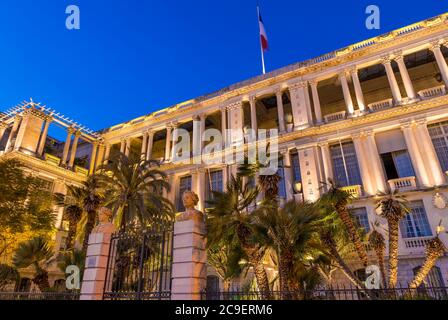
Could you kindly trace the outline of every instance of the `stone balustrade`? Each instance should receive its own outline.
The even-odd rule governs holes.
[[[386,99],[384,100],[383,100],[369,104],[368,107],[371,112],[375,112],[380,111],[386,109],[392,108],[393,106],[393,99]]]
[[[324,119],[326,123],[338,121],[344,120],[346,117],[346,111],[342,111],[340,112],[334,113],[324,116]]]
[[[361,197],[363,193],[362,192],[362,186],[360,185],[355,185],[353,186],[349,186],[341,188],[344,191],[348,193],[353,197],[355,198],[359,198]]]
[[[405,177],[407,178],[402,178],[390,180],[388,182],[390,187],[393,193],[395,190],[404,191],[409,191],[416,190],[417,186],[416,181],[416,177]]]
[[[405,244],[406,248],[424,248],[428,242],[433,238],[431,237],[421,237],[419,238],[414,238],[404,239]]]
[[[434,97],[441,96],[446,94],[446,89],[445,85],[440,85],[442,86],[439,86],[423,90],[419,91],[418,94],[419,95],[421,99],[430,99]]]

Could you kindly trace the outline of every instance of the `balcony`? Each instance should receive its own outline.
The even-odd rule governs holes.
[[[393,99],[385,99],[387,100],[383,100],[376,102],[372,103],[368,105],[368,109],[372,112],[377,112],[386,109],[392,108],[393,106]]]
[[[434,237],[422,237],[420,238],[413,238],[403,239],[405,243],[406,248],[412,249],[413,248],[422,248],[426,247],[426,244]]]
[[[84,168],[79,166],[75,166],[75,171],[76,173],[81,175],[84,176],[88,176],[88,172],[89,172],[88,170]]]
[[[445,85],[440,85],[442,86],[439,86],[423,90],[419,91],[418,94],[419,95],[421,99],[430,99],[436,97],[441,96],[446,94],[446,89]]]
[[[360,198],[362,195],[362,186],[360,185],[356,185],[352,186],[347,186],[340,189],[348,193],[354,198]]]
[[[59,166],[61,161],[61,159],[57,157],[50,154],[45,154],[45,161],[50,164],[55,166]]]
[[[334,113],[324,116],[324,119],[326,123],[338,121],[344,120],[346,117],[346,111],[342,111],[340,112]]]
[[[417,186],[415,177],[405,177],[407,178],[402,178],[390,180],[388,181],[391,191],[393,192],[397,190],[403,192],[416,190]]]

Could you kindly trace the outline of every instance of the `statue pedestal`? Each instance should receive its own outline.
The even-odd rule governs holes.
[[[103,298],[106,276],[107,265],[109,256],[109,249],[110,249],[112,233],[92,233],[89,238],[89,243],[86,258],[85,270],[84,272],[81,291],[81,300],[102,300]]]
[[[188,220],[188,221],[176,222],[174,226],[173,254],[172,279],[172,287],[171,300],[201,300],[201,296],[206,287],[207,270],[206,265],[207,260],[206,249],[206,235],[205,224],[201,221]]]

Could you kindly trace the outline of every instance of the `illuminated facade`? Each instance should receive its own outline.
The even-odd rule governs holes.
[[[208,129],[269,129],[276,128],[280,131],[279,148],[282,158],[280,196],[283,200],[316,201],[322,192],[321,182],[333,179],[356,197],[351,210],[358,221],[367,231],[376,220],[386,229],[386,222],[375,213],[376,195],[378,191],[397,190],[411,200],[412,212],[401,224],[400,251],[400,282],[408,282],[423,261],[425,242],[436,234],[436,229],[442,219],[448,218],[448,94],[448,14],[430,19],[304,62],[298,63],[231,86],[215,93],[192,100],[110,128],[98,133],[93,133],[66,119],[55,119],[51,110],[41,110],[28,104],[4,118],[1,131],[3,156],[18,157],[31,164],[38,174],[55,181],[54,190],[64,191],[64,184],[80,182],[115,153],[136,154],[144,158],[163,161],[162,169],[168,173],[172,191],[166,196],[176,204],[178,211],[183,210],[180,197],[183,191],[191,189],[200,196],[199,210],[203,210],[211,190],[221,191],[230,175],[236,173],[236,165],[232,164],[210,166],[200,165],[179,165],[171,162],[173,141],[177,141],[175,128],[184,128],[195,138]],[[46,127],[52,120],[68,128],[67,140],[55,155],[45,155]],[[443,257],[429,279],[433,285],[448,285],[448,258]],[[84,150],[89,150],[88,171],[74,164]],[[448,237],[444,234],[440,238],[448,245]],[[77,149],[79,139],[84,141],[82,148]]]

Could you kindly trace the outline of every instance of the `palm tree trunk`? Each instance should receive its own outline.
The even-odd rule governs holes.
[[[347,208],[345,205],[336,205],[336,208],[335,208],[339,215],[347,230],[349,237],[351,241],[354,245],[356,251],[364,266],[364,267],[368,267],[368,260],[367,251],[360,237],[357,229]]]
[[[48,276],[48,272],[38,266],[37,268],[36,266],[36,274],[34,278],[33,277],[33,282],[37,285],[39,289],[42,293],[48,291],[48,290],[50,287]]]
[[[387,276],[385,268],[384,253],[384,252],[383,248],[376,248],[375,250],[379,266],[381,274],[383,286],[385,290],[387,287],[387,280],[386,278]]]
[[[279,272],[280,288],[281,296],[283,300],[292,300],[291,292],[293,288],[290,286],[291,282],[292,266],[293,254],[287,250],[281,251],[280,249],[279,254]]]
[[[271,294],[269,284],[269,280],[265,269],[263,263],[260,259],[250,259],[250,263],[252,264],[254,270],[254,274],[256,279],[258,288],[261,294],[262,299],[265,300],[270,300],[271,298]]]
[[[398,266],[399,234],[399,221],[395,219],[388,219],[389,237],[389,288],[395,288],[398,280]]]
[[[66,240],[66,249],[68,250],[73,248],[74,247],[73,240],[76,234],[77,228],[77,224],[73,223],[75,222],[70,222],[69,227],[69,228]]]
[[[85,232],[83,242],[82,252],[87,252],[88,245],[89,241],[89,237],[93,230],[95,226],[96,216],[96,211],[90,211],[86,213],[88,214],[87,222],[85,228]]]
[[[446,250],[443,244],[439,238],[434,238],[436,239],[431,240],[427,245],[425,262],[416,275],[414,279],[409,286],[411,290],[412,289],[416,289],[422,284],[424,280],[435,265],[438,259],[442,257]]]

